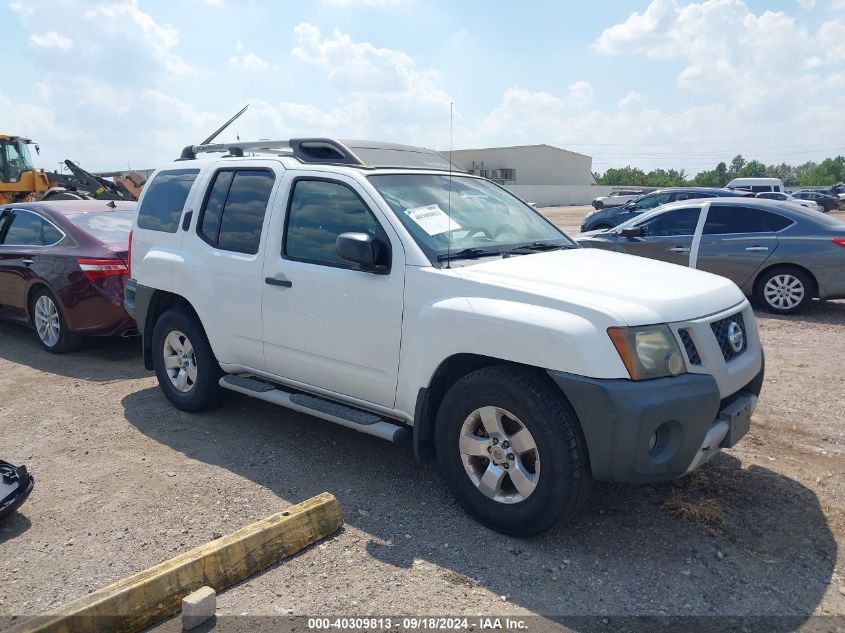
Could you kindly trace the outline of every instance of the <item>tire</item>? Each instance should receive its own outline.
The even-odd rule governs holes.
[[[172,308],[161,315],[155,323],[152,336],[152,351],[154,368],[160,387],[170,402],[178,409],[190,412],[205,410],[219,403],[222,396],[222,389],[218,382],[223,373],[204,332],[196,317],[181,308]]]
[[[800,312],[809,304],[813,297],[815,285],[811,277],[804,271],[796,267],[788,266],[779,266],[765,272],[757,281],[755,291],[755,299],[768,311],[775,314],[791,315]]]
[[[71,331],[67,324],[61,304],[49,289],[43,287],[36,290],[31,299],[30,308],[31,321],[42,347],[48,352],[58,354],[72,351],[79,348],[84,340],[82,336]]]
[[[584,440],[575,414],[561,393],[541,373],[505,365],[498,365],[478,370],[458,380],[445,395],[438,410],[435,428],[436,453],[440,469],[451,492],[466,511],[485,526],[511,536],[526,537],[545,532],[559,522],[576,518],[587,498],[592,485]],[[490,431],[484,438],[485,426],[495,428],[490,419],[499,420],[500,434]],[[506,441],[526,430],[530,434],[509,446]],[[483,476],[488,476],[488,483],[497,479],[499,486],[486,486]],[[520,473],[520,488],[510,473]],[[511,458],[507,452],[518,454]]]

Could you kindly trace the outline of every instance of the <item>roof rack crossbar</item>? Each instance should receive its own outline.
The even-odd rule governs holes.
[[[292,156],[308,163],[325,163],[344,164],[364,166],[364,162],[345,145],[339,141],[327,138],[304,138],[284,140],[267,140],[224,143],[213,143],[187,146],[183,149],[179,160],[193,160],[201,153],[228,153],[235,156],[242,156],[244,152]]]

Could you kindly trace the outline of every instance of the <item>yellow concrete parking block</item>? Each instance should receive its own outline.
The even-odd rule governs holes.
[[[323,493],[243,528],[67,604],[52,613],[37,617],[10,629],[7,633],[127,633],[139,631],[180,611],[182,598],[206,584],[219,592],[338,530],[343,520],[339,503],[332,494]]]

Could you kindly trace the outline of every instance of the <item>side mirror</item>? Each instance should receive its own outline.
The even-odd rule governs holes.
[[[630,200],[624,204],[624,209],[628,210],[632,210],[636,208],[636,203],[634,200]]]
[[[388,271],[388,267],[379,263],[379,255],[383,245],[366,233],[347,232],[339,235],[336,239],[336,252],[340,258],[359,265],[362,270],[384,274]]]
[[[643,234],[642,229],[638,227],[628,227],[621,230],[620,233],[621,236],[627,238],[632,238],[641,237]]]

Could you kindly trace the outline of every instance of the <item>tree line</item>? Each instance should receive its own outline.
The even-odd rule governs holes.
[[[735,177],[772,177],[781,179],[786,187],[807,186],[828,186],[845,182],[845,157],[827,158],[819,163],[811,161],[795,166],[784,163],[777,165],[768,165],[756,160],[747,161],[742,155],[736,155],[728,166],[725,162],[719,162],[715,169],[702,171],[691,178],[684,169],[657,169],[647,172],[635,167],[611,168],[602,174],[597,172],[593,174],[597,184],[652,187],[689,186],[723,187]]]

